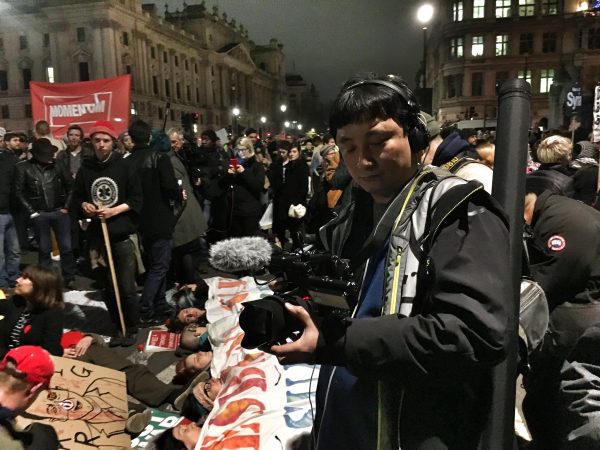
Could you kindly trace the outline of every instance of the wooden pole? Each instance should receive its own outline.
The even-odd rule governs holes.
[[[126,329],[122,309],[119,290],[117,280],[112,253],[108,230],[106,221],[105,217],[101,219],[101,226],[108,259],[109,268],[111,276],[120,322],[123,337],[127,336],[126,335]]]

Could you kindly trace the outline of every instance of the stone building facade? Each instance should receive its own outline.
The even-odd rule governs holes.
[[[216,7],[209,11],[204,4],[186,5],[182,11],[160,13],[155,4],[142,4],[141,0],[5,0],[0,8],[0,123],[9,130],[31,130],[31,104],[28,86],[29,81],[75,82],[115,76],[130,73],[132,77],[131,106],[132,114],[150,122],[154,126],[162,126],[166,114],[166,127],[180,127],[183,114],[198,113],[197,129],[226,127],[233,122],[232,109],[238,107],[241,113],[237,120],[240,126],[257,126],[260,116],[276,117],[279,106],[286,98],[283,46],[273,39],[266,45],[258,45],[251,41],[244,26],[220,13]],[[167,102],[171,108],[167,114]]]
[[[427,30],[427,86],[433,88],[433,108],[442,122],[474,118],[495,118],[497,104],[496,89],[507,78],[526,78],[532,86],[532,126],[557,127],[563,124],[562,106],[567,93],[574,82],[580,82],[584,96],[592,96],[595,85],[600,81],[600,17],[593,7],[600,2],[574,0],[437,0],[433,2],[436,13]]]

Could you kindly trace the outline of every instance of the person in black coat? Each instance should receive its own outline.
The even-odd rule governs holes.
[[[236,145],[237,159],[230,161],[227,180],[231,187],[231,220],[228,234],[232,237],[251,236],[258,234],[259,228],[259,222],[263,209],[260,199],[264,185],[265,175],[264,166],[256,160],[252,143],[249,138],[241,138]]]
[[[302,243],[299,230],[304,218],[290,217],[289,213],[291,205],[301,205],[306,207],[307,203],[309,168],[305,161],[301,156],[298,144],[292,144],[287,141],[279,141],[279,148],[280,160],[274,165],[269,177],[273,193],[273,233],[283,245],[286,241],[286,230],[289,230],[293,243],[293,249],[301,247]]]
[[[63,309],[64,305],[61,282],[59,277],[54,271],[37,266],[27,266],[22,272],[16,283],[15,294],[8,300],[0,302],[0,315],[4,317],[0,322],[0,358],[4,356],[9,350],[24,345],[32,345],[39,346],[56,356],[62,356],[63,351],[60,344],[64,323]]]

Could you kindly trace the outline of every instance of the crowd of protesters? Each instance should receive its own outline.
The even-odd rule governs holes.
[[[195,424],[166,433],[157,445],[172,441],[193,442],[219,391],[219,380],[211,379],[208,369],[212,355],[206,336],[204,309],[208,248],[223,238],[262,235],[281,248],[294,251],[318,242],[318,230],[352,202],[359,185],[352,179],[333,136],[259,136],[254,128],[223,143],[211,128],[194,137],[178,129],[156,130],[138,119],[119,135],[109,122],[96,122],[87,137],[78,125],[70,126],[63,141],[53,138],[46,121],[37,122],[32,143],[23,133],[5,132],[0,150],[0,287],[10,299],[0,303],[0,358],[22,345],[38,345],[54,355],[77,358],[126,372],[128,392],[151,407],[170,402]],[[589,424],[599,425],[600,409],[588,408],[600,394],[593,381],[600,380],[600,361],[587,347],[598,342],[600,283],[600,214],[595,210],[598,200],[598,146],[579,130],[574,143],[571,131],[531,132],[526,180],[525,220],[527,227],[528,273],[543,287],[549,302],[551,328],[547,339],[524,373],[527,396],[524,409],[532,437],[528,449],[598,448],[600,440]],[[165,323],[174,331],[181,332],[185,356],[177,365],[178,388],[165,385],[145,369],[114,353],[96,336],[79,332],[65,340],[62,290],[77,288],[76,273],[95,269],[104,274],[105,302],[116,331],[109,346],[132,346],[139,328]],[[477,180],[490,193],[494,171],[494,132],[443,127],[430,116],[423,114],[429,145],[422,155],[421,166],[438,166],[466,180]],[[121,330],[102,228],[106,222],[126,327]],[[20,249],[38,251],[38,265],[21,270]],[[133,433],[140,428],[135,415],[127,424]],[[61,276],[52,271],[53,259],[60,258]],[[167,299],[167,292],[175,288],[177,299]],[[20,363],[16,358],[8,365],[18,367]]]

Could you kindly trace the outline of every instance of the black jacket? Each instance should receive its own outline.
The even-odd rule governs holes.
[[[60,342],[64,325],[64,317],[63,310],[58,308],[54,308],[41,311],[32,311],[29,319],[23,330],[20,341],[21,345],[33,345],[40,346],[55,356],[62,356],[62,349]],[[5,316],[0,322],[0,359],[9,351],[10,334],[16,324],[21,313],[25,311],[26,303],[22,297],[18,296],[14,296],[6,301],[0,301],[0,315]]]
[[[231,183],[232,191],[232,216],[247,217],[260,217],[263,209],[260,199],[264,188],[265,176],[265,171],[264,167],[261,163],[257,162],[254,156],[244,161],[244,173],[228,174],[227,181]]]
[[[135,170],[122,159],[121,155],[114,151],[106,162],[101,162],[95,157],[87,158],[82,161],[82,165],[76,176],[71,206],[73,212],[80,216],[84,215],[80,205],[84,202],[95,204],[100,200],[109,201],[112,207],[124,203],[131,207],[129,211],[112,217],[107,220],[108,229],[111,241],[116,242],[122,241],[132,234],[137,232],[138,217],[142,207],[143,196],[139,179]],[[89,230],[101,239],[100,221],[93,220]]]
[[[63,208],[69,209],[70,196],[72,189],[72,178],[65,164],[53,161],[51,164],[41,164],[33,158],[19,163],[15,167],[15,193],[20,205],[30,215],[36,212],[45,211],[51,211]]]
[[[13,190],[14,182],[15,167],[17,160],[12,152],[5,150],[0,150],[0,214],[5,214],[10,212],[11,200],[11,194]]]
[[[293,204],[296,205],[301,204],[306,206],[307,202],[309,169],[304,159],[302,158],[288,162],[285,166],[279,161],[273,165],[269,178],[273,192],[273,216],[274,220],[287,220],[289,207]]]
[[[413,309],[409,317],[399,314],[340,320],[332,316],[322,323],[316,357],[318,363],[344,367],[359,379],[352,390],[365,392],[364,398],[377,403],[379,382],[403,392],[400,403],[399,434],[403,449],[447,449],[474,450],[478,445],[491,410],[492,368],[506,355],[507,297],[508,230],[502,220],[479,199],[488,195],[484,193],[479,197],[458,204],[441,224],[428,252],[421,260]],[[356,254],[356,248],[366,241],[370,229],[365,218],[370,212],[351,203],[335,220],[338,225],[333,231],[332,246],[348,256]],[[315,425],[319,435],[319,448],[374,448],[371,443],[346,446],[332,440],[332,427],[319,428],[323,411],[335,412],[345,408],[372,410],[373,405],[333,404],[329,392],[339,385],[335,378],[328,385],[327,366],[322,366],[317,393],[317,414]],[[337,424],[342,429],[354,428],[355,424]],[[388,249],[385,243],[373,256]],[[383,296],[386,288],[381,274]],[[355,433],[358,442],[362,433]]]
[[[174,173],[173,167],[168,154],[159,152],[147,146],[136,146],[125,161],[137,171],[141,183],[144,201],[141,211],[139,228],[143,238],[152,240],[157,239],[172,239],[175,223],[175,218],[172,207],[171,202],[181,200],[181,194]]]
[[[195,147],[188,155],[188,159],[190,174],[192,181],[196,180],[200,177],[201,183],[197,191],[203,199],[213,200],[222,198],[225,195],[227,188],[226,178],[229,162],[225,153],[217,148]]]
[[[531,275],[541,286],[546,294],[550,309],[554,309],[557,305],[566,301],[578,303],[586,303],[600,300],[600,212],[578,201],[548,192],[545,192],[538,196],[535,206],[531,226],[533,236],[528,242]]]
[[[542,164],[538,170],[532,173],[526,175],[526,181],[529,192],[539,195],[544,191],[548,190],[555,194],[571,197],[575,195],[573,180],[570,176],[568,168],[562,165],[554,164]]]

